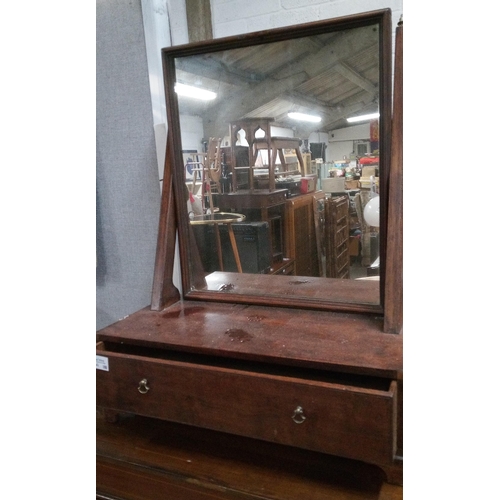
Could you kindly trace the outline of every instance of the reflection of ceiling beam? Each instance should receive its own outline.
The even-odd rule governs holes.
[[[359,112],[374,113],[378,111],[378,106],[376,103],[370,102],[359,101],[349,106],[346,106],[343,110],[341,114],[333,113],[328,117],[324,124],[323,128],[326,132],[332,130],[336,128],[348,126],[348,123],[346,122],[346,118]]]
[[[246,71],[241,71],[234,67],[229,68],[223,63],[218,60],[211,58],[208,64],[205,62],[201,62],[187,58],[179,58],[176,62],[176,69],[197,76],[197,75],[214,80],[216,83],[215,88],[219,81],[229,84],[243,86],[251,82],[259,81],[263,78],[255,75],[255,73],[250,74]]]
[[[342,62],[346,57],[352,57],[372,46],[378,43],[378,33],[373,31],[372,27],[366,27],[344,32],[341,36],[334,38],[334,43],[328,44],[313,54],[308,54],[300,60],[294,61],[299,64],[300,71],[305,71],[311,79],[324,72],[337,64]],[[274,75],[277,79],[284,78],[291,72],[297,71],[292,65],[289,65],[279,73]]]
[[[350,68],[344,63],[340,63],[335,65],[335,70],[343,76],[361,88],[372,94],[377,94],[377,87],[368,80],[364,78],[356,72]]]
[[[352,56],[378,43],[378,34],[371,27],[362,29],[350,30],[335,39],[335,44],[327,45],[313,54],[309,53],[292,64],[287,64],[285,69],[273,74],[265,81],[250,85],[242,91],[236,92],[224,98],[223,102],[218,104],[214,113],[207,112],[207,119],[204,123],[209,130],[206,135],[218,135],[217,131],[221,124],[244,117],[252,111],[279,96],[285,91],[292,89],[311,78],[319,75],[335,65],[341,66],[342,61],[347,55]],[[348,73],[350,69],[345,66],[341,70]],[[352,78],[357,78],[352,70],[349,74]],[[328,66],[325,66],[325,61],[328,61]],[[362,78],[358,76],[358,82]]]
[[[282,94],[284,88],[294,87],[305,81],[308,77],[303,72],[289,77],[286,82],[269,79],[264,83],[249,86],[246,92],[236,92],[229,96],[225,97],[215,110],[213,108],[204,114],[204,125],[206,129],[206,134],[211,136],[220,134],[221,127],[225,129],[228,123],[236,120],[247,115],[250,111],[271,101],[276,97]]]

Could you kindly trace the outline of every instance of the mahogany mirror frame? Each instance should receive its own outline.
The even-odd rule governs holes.
[[[156,259],[154,272],[151,310],[159,310],[179,300],[180,295],[172,280],[175,249],[176,229],[178,234],[183,293],[182,300],[197,300],[304,308],[332,311],[366,313],[384,316],[384,331],[390,333],[400,333],[402,327],[402,26],[400,32],[400,49],[396,48],[394,84],[401,86],[394,94],[394,123],[399,127],[394,135],[392,131],[392,42],[391,9],[383,9],[370,12],[288,27],[195,43],[163,49],[162,54],[168,117],[168,133]],[[197,261],[188,244],[189,221],[184,207],[185,187],[181,172],[175,165],[182,165],[182,149],[177,98],[174,92],[175,74],[175,58],[242,47],[311,35],[328,31],[360,27],[378,22],[380,28],[379,35],[380,78],[379,82],[380,114],[380,235],[380,305],[375,307],[357,303],[334,302],[312,305],[284,294],[271,300],[267,297],[256,295],[240,296],[192,288],[193,282],[189,270]],[[401,62],[397,63],[400,50]]]

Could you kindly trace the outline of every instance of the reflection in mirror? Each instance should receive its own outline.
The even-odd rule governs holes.
[[[302,284],[300,295],[313,300],[325,295],[325,289],[336,290],[333,302],[355,302],[380,306],[380,171],[384,168],[380,159],[381,144],[379,140],[381,66],[380,23],[374,22],[339,30],[318,30],[310,35],[246,45],[230,44],[221,51],[209,47],[174,56],[176,111],[171,119],[178,120],[183,162],[175,173],[184,190],[191,278],[188,290],[230,291],[237,288],[239,294],[283,297],[284,279]],[[262,276],[275,276],[273,280],[262,281]],[[241,275],[255,275],[243,281]]]

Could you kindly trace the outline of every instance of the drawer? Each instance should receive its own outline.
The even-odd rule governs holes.
[[[379,464],[392,463],[395,443],[396,382],[387,381],[350,384],[333,379],[333,375],[307,370],[277,370],[247,363],[218,365],[212,362],[202,362],[167,359],[168,353],[137,355],[132,347],[128,352],[115,352],[111,345],[100,342],[97,349],[98,361],[96,373],[97,392],[96,401],[98,406],[249,437]]]
[[[295,263],[294,259],[283,259],[283,261],[275,264],[271,268],[269,274],[276,275],[294,275]]]

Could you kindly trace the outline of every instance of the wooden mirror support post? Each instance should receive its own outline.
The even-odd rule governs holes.
[[[387,242],[387,260],[393,271],[387,274],[386,281],[384,327],[385,332],[397,334],[401,332],[403,321],[403,199],[403,22],[401,19],[396,30],[393,107],[391,153],[391,167],[389,183],[388,224],[389,228]]]
[[[175,167],[174,143],[169,128],[152,304],[97,332],[96,399],[99,408],[139,419],[146,418],[191,430],[197,435],[216,432],[242,440],[240,455],[246,457],[253,446],[242,443],[264,443],[278,464],[287,458],[292,450],[315,454],[313,458],[330,467],[338,458],[375,467],[389,483],[402,485],[402,396],[403,390],[402,282],[402,26],[397,27],[391,164],[387,177],[387,241],[385,247],[382,304],[377,310],[316,309],[297,305],[297,300],[286,303],[217,300],[218,295],[197,296],[184,291],[181,297],[172,281],[176,228],[187,223],[178,213],[185,208]],[[365,25],[368,19],[390,19],[390,11],[341,18],[341,27]],[[106,443],[98,445],[98,470],[103,471],[114,460]],[[248,498],[233,484],[224,484],[237,496],[224,496],[222,488],[211,487],[209,498]],[[293,277],[282,288],[293,300],[294,288],[316,282]],[[191,471],[175,472],[177,465],[169,462],[173,476],[189,478],[186,484],[200,484],[200,478]],[[116,493],[104,477],[99,487],[103,495],[112,496]],[[156,446],[153,455],[158,456],[173,436],[167,435]],[[181,268],[182,273],[196,273],[196,262],[188,261],[190,266]],[[304,28],[313,32],[325,25],[312,23]],[[159,489],[145,499],[167,496]],[[279,498],[270,494],[259,493],[259,498]],[[154,465],[145,464],[144,470],[156,470]],[[214,457],[220,456],[221,449],[212,449]],[[288,33],[282,29],[278,33],[285,39]],[[383,25],[387,35],[391,23]]]
[[[151,309],[157,311],[180,300],[180,294],[173,282],[173,275],[175,251],[176,232],[177,228],[174,206],[174,194],[172,180],[172,156],[171,135],[168,133],[166,150],[161,203],[156,255],[151,303]]]

